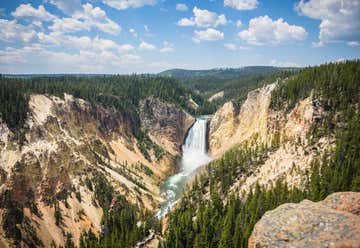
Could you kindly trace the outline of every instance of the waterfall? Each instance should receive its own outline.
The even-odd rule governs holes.
[[[166,200],[161,206],[161,208],[156,215],[156,216],[160,218],[167,214],[170,209],[177,201],[181,197],[186,185],[187,181],[193,172],[198,168],[206,164],[212,160],[207,154],[206,147],[207,119],[204,117],[199,117],[189,131],[186,138],[184,145],[182,147],[183,152],[180,164],[180,169],[178,173],[168,178],[161,188],[161,194]]]
[[[206,130],[207,120],[205,119],[198,119],[193,126],[189,132],[184,145],[183,146],[183,151],[186,151],[191,150],[196,151],[202,154],[206,154]]]

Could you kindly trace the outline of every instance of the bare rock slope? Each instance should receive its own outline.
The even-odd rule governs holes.
[[[324,247],[342,247],[353,248],[360,247],[360,193],[350,192],[335,193],[329,196],[323,201],[315,203],[308,200],[305,200],[297,204],[292,203],[284,204],[273,210],[266,213],[256,225],[249,240],[249,248],[274,247],[291,247],[295,248],[299,247],[314,247],[319,248]]]

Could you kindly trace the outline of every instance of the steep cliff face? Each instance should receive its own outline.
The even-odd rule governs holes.
[[[64,244],[66,232],[71,232],[76,243],[82,231],[91,229],[98,234],[101,229],[102,207],[103,202],[99,194],[103,180],[107,181],[118,192],[126,197],[128,201],[142,208],[152,209],[156,208],[160,200],[158,185],[171,169],[173,156],[166,152],[159,158],[155,156],[154,148],[148,148],[150,159],[145,157],[139,146],[140,141],[130,132],[135,123],[118,113],[65,94],[63,98],[35,94],[30,97],[25,146],[19,146],[14,138],[14,134],[7,128],[6,124],[0,121],[0,244],[13,246],[32,245],[49,247],[52,241],[60,245]],[[173,152],[181,143],[187,129],[191,124],[192,117],[171,106],[156,100],[156,106],[164,106],[161,111],[152,115],[151,123],[166,131],[149,133],[164,148],[168,143]],[[165,118],[171,121],[165,124]]]
[[[258,182],[262,185],[269,186],[279,178],[285,178],[286,182],[291,186],[300,186],[304,180],[305,172],[310,166],[312,161],[333,144],[333,140],[327,137],[323,137],[314,144],[310,144],[309,140],[311,127],[313,123],[323,115],[323,110],[319,105],[317,99],[314,99],[312,95],[301,101],[291,110],[287,112],[283,111],[275,111],[270,108],[271,100],[271,94],[277,85],[277,83],[273,83],[250,92],[245,102],[241,105],[239,113],[237,115],[232,102],[225,103],[213,116],[210,123],[209,140],[210,152],[212,156],[219,157],[230,148],[236,145],[246,144],[252,146],[259,146],[263,145],[274,148],[267,155],[262,164],[251,169],[251,173],[240,178],[237,181],[232,187],[234,191],[238,190],[247,192]]]
[[[141,125],[142,129],[147,131],[152,141],[161,146],[173,155],[179,155],[181,150],[181,146],[180,146],[183,142],[188,129],[190,128],[196,119],[189,114],[183,111],[178,109],[174,104],[165,103],[159,100],[152,97],[148,97],[140,102],[140,115]]]
[[[274,210],[266,212],[259,222],[256,224],[249,241],[249,248],[262,247],[354,247],[359,247],[360,241],[360,217],[359,213],[360,205],[360,193],[349,192],[331,194],[323,201],[316,203],[306,200],[296,204],[290,203],[281,205]]]
[[[257,139],[262,142],[266,142],[269,138],[268,137],[269,133],[267,129],[269,113],[269,108],[271,97],[271,93],[277,84],[271,84],[262,88],[249,92],[246,100],[241,106],[239,114],[236,115],[234,106],[232,102],[225,103],[221,109],[216,112],[210,122],[209,139],[210,152],[213,156],[218,157],[234,145],[251,139]]]

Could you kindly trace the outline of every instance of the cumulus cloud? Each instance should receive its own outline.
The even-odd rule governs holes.
[[[0,19],[0,39],[1,41],[10,42],[29,42],[33,39],[36,34],[36,32],[29,27],[18,23],[17,22],[16,20],[11,20],[11,21],[4,19]]]
[[[144,41],[142,41],[139,46],[139,49],[141,50],[145,50],[149,51],[157,49],[156,48],[153,44],[147,43]]]
[[[237,9],[238,10],[251,10],[257,8],[258,2],[257,0],[224,0],[224,6],[226,6]]]
[[[178,3],[180,4],[176,4],[176,10],[181,11],[187,11],[188,9],[187,5],[186,4]]]
[[[121,27],[116,23],[108,18],[105,11],[98,7],[94,7],[89,3],[87,3],[82,6],[82,9],[73,13],[71,17],[67,17],[59,19],[55,19],[53,25],[50,26],[49,29],[56,32],[63,32],[65,33],[70,32],[74,32],[84,30],[89,30],[92,28],[97,28],[102,31],[111,34],[116,35],[121,31]]]
[[[346,41],[360,41],[360,0],[310,0],[306,2],[302,0],[297,4],[296,9],[299,14],[321,21],[319,28],[320,29],[319,40],[322,44],[327,42]]]
[[[200,9],[196,7],[193,8],[194,17],[188,18],[184,18],[178,21],[178,25],[181,26],[187,26],[208,27],[216,27],[220,25],[225,25],[227,24],[227,20],[225,15],[224,14],[220,15],[214,12],[209,11],[205,9]]]
[[[305,39],[307,35],[306,31],[302,26],[291,25],[286,22],[281,18],[273,21],[271,18],[265,15],[250,20],[248,29],[238,33],[238,36],[243,40],[250,44],[255,45],[275,45],[286,42],[295,41],[300,41]]]
[[[84,30],[89,30],[89,26],[84,24],[83,22],[74,18],[60,18],[62,19],[58,19],[54,20],[54,22],[50,27],[49,25],[49,29],[54,31],[57,32],[61,32],[68,33],[80,31],[86,29]]]
[[[45,21],[50,21],[56,18],[55,16],[46,11],[46,10],[43,5],[40,5],[37,9],[31,6],[31,4],[22,4],[18,6],[15,11],[11,13],[12,15],[13,16],[17,18],[28,18],[40,20]]]
[[[40,43],[49,46],[60,46],[64,48],[77,49],[81,49],[90,51],[95,52],[104,52],[104,51],[116,53],[127,53],[132,51],[136,48],[129,44],[119,44],[113,41],[114,40],[104,39],[99,37],[91,38],[87,36],[74,36],[56,32],[51,32],[50,34],[46,34],[41,32],[37,34]]]
[[[82,8],[81,4],[81,0],[49,0],[50,3],[54,5],[59,9],[65,13],[70,15],[71,14],[76,11],[80,10]]]
[[[142,7],[146,5],[154,5],[158,2],[155,0],[103,0],[103,3],[108,5],[109,6],[117,9],[122,10],[130,8],[137,8]]]
[[[173,44],[168,42],[169,41],[165,41],[163,42],[163,46],[159,51],[162,53],[166,53],[173,52],[174,50],[174,46]]]
[[[202,41],[211,41],[222,40],[224,37],[224,33],[212,28],[208,28],[208,29],[200,31],[195,30],[194,33],[193,41],[196,43],[200,43]]]

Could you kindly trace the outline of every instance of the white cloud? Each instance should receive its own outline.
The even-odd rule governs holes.
[[[297,4],[296,9],[300,14],[314,19],[321,20],[320,26],[319,41],[323,43],[341,41],[360,41],[360,0],[310,0],[306,2],[302,0]]]
[[[187,5],[186,4],[178,3],[180,4],[176,4],[176,10],[181,11],[187,11],[188,9]]]
[[[130,8],[137,8],[142,7],[146,5],[155,5],[157,1],[158,0],[103,0],[103,3],[107,4],[109,6],[117,9],[122,10]]]
[[[42,23],[41,21],[35,20],[32,22],[32,26],[33,25],[39,28],[43,28]]]
[[[18,6],[15,11],[11,13],[14,17],[19,18],[28,18],[46,21],[50,21],[56,18],[55,16],[46,11],[43,5],[40,5],[37,9],[31,6],[31,4],[22,4]]]
[[[52,51],[42,47],[32,46],[17,49],[15,48],[8,48],[5,50],[0,50],[0,71],[12,73],[45,73],[43,72],[57,73],[118,73],[119,70],[127,68],[129,71],[137,65],[143,65],[143,61],[140,56],[131,54],[119,55],[107,51],[97,52],[86,50],[80,50],[76,52]],[[9,58],[12,58],[12,63],[9,63]]]
[[[193,41],[196,43],[200,43],[202,41],[211,41],[222,40],[224,37],[224,33],[212,28],[208,28],[208,29],[200,31],[195,30],[194,33]]]
[[[225,25],[227,24],[227,20],[225,15],[224,14],[220,15],[214,12],[209,11],[205,9],[200,9],[196,7],[193,8],[194,17],[188,18],[184,18],[178,21],[178,25],[181,26],[187,26],[208,27],[215,27],[221,25]]]
[[[130,27],[129,31],[136,39],[138,36],[138,35],[135,29],[131,28]]]
[[[173,52],[174,50],[174,46],[173,44],[168,42],[169,41],[164,41],[163,46],[164,47],[159,50],[161,53],[166,53]]]
[[[155,50],[156,48],[153,44],[147,43],[144,41],[142,41],[139,46],[139,49],[142,50],[149,50],[147,51]]]
[[[121,27],[116,23],[108,18],[105,11],[98,7],[94,7],[89,3],[87,3],[82,6],[82,9],[73,13],[71,18],[67,18],[55,19],[53,25],[50,26],[49,29],[55,32],[63,32],[65,33],[70,32],[74,32],[84,30],[89,30],[94,27],[95,27],[104,32],[115,35],[121,31]]]
[[[275,60],[271,60],[269,64],[270,66],[281,67],[299,67],[299,65],[293,62],[283,62]]]
[[[195,24],[194,20],[186,18],[181,18],[183,19],[179,20],[177,24],[180,26],[194,26]]]
[[[108,18],[105,11],[98,7],[94,7],[89,3],[87,3],[83,5],[83,9],[84,10],[75,12],[74,17],[81,20],[85,20],[83,21],[90,26],[93,26],[107,33],[113,34],[117,34],[120,32],[121,28],[118,24]]]
[[[224,47],[229,50],[233,51],[237,50],[237,48],[235,44],[231,43],[227,43],[223,45],[225,46]]]
[[[236,25],[238,28],[242,26],[242,24],[241,20],[237,20]]]
[[[50,3],[54,5],[59,9],[63,11],[63,12],[67,14],[71,14],[76,11],[80,10],[82,6],[81,5],[81,0],[49,0]]]
[[[257,8],[258,2],[257,0],[224,0],[224,6],[226,6],[237,9],[238,10],[251,10]]]
[[[290,25],[281,18],[274,21],[266,15],[254,18],[249,21],[249,29],[239,32],[238,35],[241,39],[252,45],[275,45],[286,42],[293,41],[298,41],[306,39],[307,33],[303,27],[294,25]]]
[[[49,29],[54,31],[57,32],[62,32],[66,33],[80,31],[86,29],[84,30],[89,30],[89,26],[84,24],[83,22],[74,18],[63,18],[59,19],[55,19],[53,24],[50,27],[49,25]]]
[[[26,63],[27,61],[25,57],[26,53],[27,54],[38,52],[42,50],[41,46],[35,45],[31,45],[33,46],[26,46],[22,48],[18,49],[8,47],[3,50],[0,50],[0,64],[9,65],[13,63]]]
[[[124,44],[119,46],[119,51],[122,52],[129,52],[134,50],[135,49],[132,45],[128,44]]]
[[[1,41],[10,42],[19,42],[17,41],[24,42],[29,42],[33,39],[36,34],[36,32],[29,27],[24,25],[20,24],[15,20],[10,21],[5,19],[0,19],[0,39]]]
[[[224,47],[227,49],[231,51],[242,50],[250,50],[250,48],[249,47],[239,46],[235,45],[237,44],[230,43],[226,43],[225,42]]]
[[[50,45],[55,47],[60,46],[65,49],[69,48],[70,49],[80,49],[99,53],[102,52],[111,52],[115,54],[120,53],[127,53],[132,51],[136,48],[129,44],[119,44],[113,41],[114,40],[104,39],[99,37],[91,38],[87,36],[76,36],[66,35],[62,33],[58,33],[54,32],[47,34],[41,32],[37,34],[40,43],[48,46]]]
[[[347,45],[355,47],[358,46],[360,46],[360,42],[356,41],[351,41],[347,42]]]

